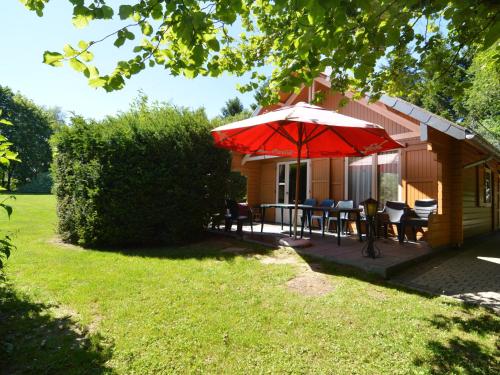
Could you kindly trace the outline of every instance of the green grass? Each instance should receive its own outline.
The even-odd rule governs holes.
[[[286,289],[286,282],[301,271],[296,265],[284,264],[265,265],[254,257],[228,255],[219,251],[228,245],[228,240],[213,239],[183,247],[154,249],[115,250],[83,249],[58,243],[55,234],[56,221],[54,197],[42,195],[19,195],[13,203],[14,213],[11,220],[0,220],[1,229],[14,232],[17,247],[8,263],[7,272],[9,282],[0,288],[0,373],[106,373],[141,374],[206,372],[211,373],[284,373],[391,374],[461,373],[465,374],[498,373],[499,318],[485,309],[462,305],[447,298],[433,298],[396,288],[376,279],[367,278],[348,268],[326,265],[324,272],[334,287],[332,293],[319,297],[305,296]],[[257,253],[267,250],[253,246]],[[252,246],[233,242],[232,246]]]

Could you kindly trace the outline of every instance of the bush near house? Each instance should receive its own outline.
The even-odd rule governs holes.
[[[143,103],[139,108],[99,122],[86,121],[80,118],[74,119],[72,126],[63,129],[54,136],[53,143],[55,154],[53,168],[54,190],[57,197],[58,229],[64,240],[85,245],[104,245],[108,246],[176,243],[199,238],[213,213],[218,212],[223,206],[229,180],[230,162],[229,152],[214,147],[209,131],[212,127],[203,110],[192,111],[167,105],[148,106]]]

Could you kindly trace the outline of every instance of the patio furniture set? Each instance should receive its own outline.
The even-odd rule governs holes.
[[[300,218],[300,237],[303,237],[305,227],[307,226],[311,237],[313,224],[317,222],[323,236],[325,236],[325,231],[329,231],[332,223],[336,226],[337,244],[341,245],[341,235],[348,232],[348,222],[355,222],[359,241],[363,241],[362,222],[366,225],[367,218],[362,205],[355,209],[353,200],[342,200],[337,202],[330,199],[324,200],[318,205],[316,199],[307,199],[301,205],[278,203],[262,204],[258,207],[261,227],[263,233],[266,210],[272,208],[280,210],[281,224],[281,229],[284,230],[284,214],[287,209],[289,213],[289,218],[293,218],[292,213],[295,208],[301,211]],[[437,202],[433,200],[416,200],[413,209],[403,202],[387,201],[383,209],[377,212],[375,219],[376,233],[377,237],[383,232],[384,237],[388,238],[389,227],[396,226],[397,230],[397,237],[400,243],[404,242],[407,227],[412,229],[412,237],[416,240],[416,231],[429,226],[429,218],[437,209]],[[251,233],[253,233],[254,217],[256,216],[253,209],[249,205],[226,199],[225,230],[230,231],[233,223],[237,223],[237,232],[242,234],[242,227],[245,222],[249,222]],[[292,219],[288,223],[290,235],[292,233]]]

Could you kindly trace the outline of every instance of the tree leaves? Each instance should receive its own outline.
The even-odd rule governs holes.
[[[62,61],[65,57],[63,55],[57,52],[45,51],[43,57],[43,62],[46,64],[57,67],[63,66]]]
[[[450,44],[462,49],[468,46],[488,47],[497,43],[499,28],[499,9],[493,2],[477,4],[474,0],[423,2],[419,0],[342,1],[310,0],[223,0],[212,3],[192,0],[171,0],[164,2],[153,0],[133,0],[118,5],[117,18],[124,21],[133,20],[136,24],[126,24],[104,36],[97,43],[112,42],[116,48],[123,46],[126,41],[132,41],[130,60],[139,59],[127,69],[119,68],[119,76],[128,78],[144,69],[148,60],[149,66],[161,65],[173,75],[184,74],[187,78],[199,75],[218,76],[226,72],[240,76],[247,72],[258,70],[265,66],[276,67],[270,76],[259,75],[240,86],[245,92],[268,82],[261,99],[266,103],[277,98],[271,91],[282,90],[292,91],[304,84],[310,84],[313,78],[328,68],[332,68],[331,86],[340,91],[356,89],[363,93],[370,91],[375,95],[391,86],[390,76],[382,65],[394,51],[405,51],[408,47],[416,57],[414,64],[421,67],[427,54],[439,47],[440,39],[447,39]],[[114,10],[101,1],[94,1],[87,7],[84,0],[70,0],[73,5],[73,21],[77,27],[85,27],[92,19],[112,19]],[[64,55],[67,60],[77,57],[81,63],[92,61],[93,55],[87,49],[94,44],[81,41],[77,53],[65,46]],[[123,87],[124,83],[118,78],[112,79],[116,72],[110,72],[91,83],[112,90]],[[21,0],[30,9],[40,13],[49,0]],[[43,59],[49,65],[60,66],[61,58],[52,52]],[[238,22],[246,33],[233,36],[230,26]],[[134,40],[139,27],[143,38],[139,41]],[[78,62],[73,62],[74,67],[82,69]],[[437,71],[447,69],[442,65]],[[500,52],[495,59],[500,60]]]
[[[119,15],[120,19],[124,20],[130,17],[133,12],[133,7],[129,5],[120,5],[119,10]]]

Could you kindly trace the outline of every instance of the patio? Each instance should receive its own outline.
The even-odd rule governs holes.
[[[401,246],[396,238],[378,239],[375,243],[381,252],[381,256],[375,259],[364,257],[361,253],[362,247],[366,244],[366,240],[360,243],[356,235],[342,236],[340,246],[337,245],[337,236],[332,233],[326,233],[323,238],[320,230],[313,230],[311,238],[312,246],[304,248],[293,248],[300,255],[309,256],[341,264],[352,266],[367,272],[376,274],[386,278],[406,267],[429,258],[438,252],[430,248],[425,241],[411,242],[406,242]],[[265,224],[261,234],[261,223],[253,225],[253,233],[252,235],[250,225],[243,225],[242,235],[244,240],[269,245],[278,246],[279,239],[290,236],[287,226],[282,232],[280,224]],[[215,233],[238,236],[234,225],[231,233],[220,230]],[[304,238],[309,238],[307,230],[304,234]]]

